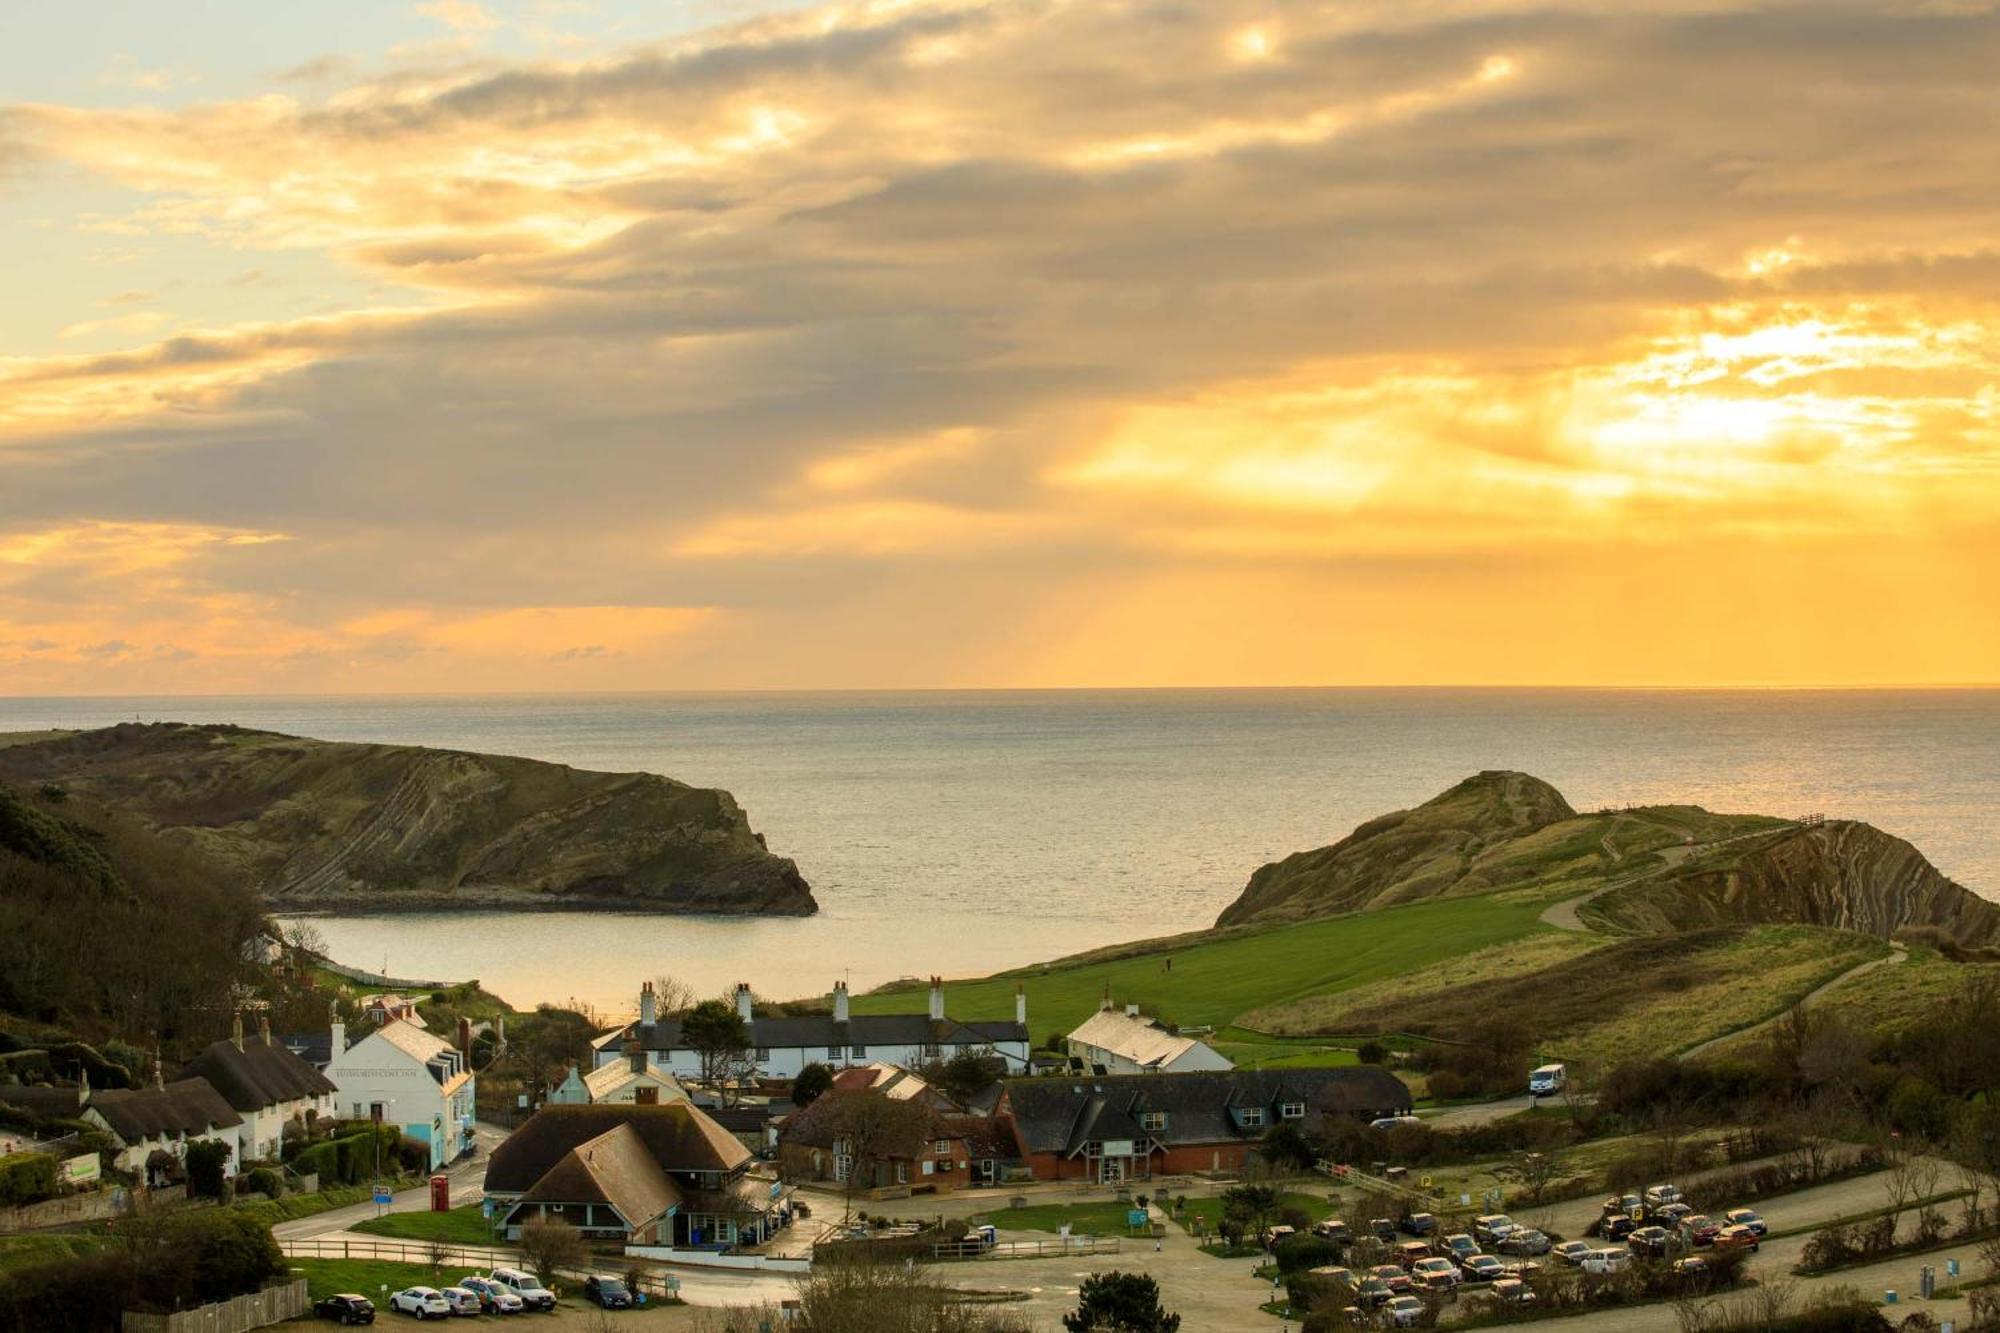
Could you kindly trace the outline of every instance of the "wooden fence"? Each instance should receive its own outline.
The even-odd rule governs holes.
[[[128,1312],[122,1316],[122,1333],[245,1333],[309,1314],[310,1304],[306,1279],[299,1279],[227,1301],[169,1314],[148,1314]]]
[[[423,1241],[354,1239],[333,1238],[281,1240],[283,1254],[291,1258],[383,1260],[400,1263],[474,1269],[516,1265],[520,1261],[517,1252],[503,1247],[471,1247],[454,1244],[435,1244]]]
[[[1121,1239],[1114,1236],[1074,1236],[1037,1240],[1003,1241],[989,1248],[983,1246],[975,1236],[954,1242],[933,1242],[931,1257],[936,1260],[1064,1257],[1103,1254],[1115,1254],[1121,1252]]]

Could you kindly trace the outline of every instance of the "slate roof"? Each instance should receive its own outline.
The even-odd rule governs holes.
[[[314,1033],[300,1033],[280,1034],[277,1038],[279,1044],[322,1071],[333,1057],[331,1033],[327,1029]]]
[[[336,1093],[336,1086],[310,1064],[276,1042],[257,1035],[246,1039],[240,1051],[231,1039],[215,1042],[180,1071],[181,1078],[205,1078],[237,1112],[261,1111],[285,1102],[312,1099]]]
[[[666,1214],[683,1200],[683,1194],[661,1167],[632,1123],[620,1123],[569,1150],[522,1195],[522,1202],[607,1204],[614,1209],[635,1231]]]
[[[666,1172],[730,1172],[750,1161],[752,1155],[736,1137],[690,1102],[679,1101],[658,1105],[619,1104],[545,1105],[490,1153],[484,1185],[489,1193],[506,1195],[525,1194],[571,1151],[622,1124],[631,1126],[650,1156]]]
[[[943,1116],[939,1123],[937,1137],[965,1140],[970,1158],[975,1160],[988,1159],[1007,1161],[1019,1159],[1020,1151],[1012,1133],[1005,1124],[983,1116]]]
[[[88,1105],[97,1112],[121,1141],[128,1145],[160,1136],[191,1135],[242,1125],[241,1117],[206,1079],[197,1077],[135,1090],[111,1090],[95,1094]]]
[[[1025,1151],[1076,1154],[1091,1140],[1150,1140],[1165,1146],[1251,1141],[1260,1138],[1276,1119],[1275,1108],[1283,1102],[1303,1102],[1310,1113],[1379,1114],[1408,1111],[1413,1102],[1408,1088],[1389,1071],[1371,1066],[1334,1069],[1249,1070],[1008,1080],[1002,1105],[1012,1116]],[[1239,1129],[1231,1108],[1265,1107],[1264,1125]],[[1166,1128],[1152,1132],[1141,1127],[1140,1116],[1149,1111],[1166,1112]]]
[[[758,1048],[815,1048],[863,1046],[911,1046],[932,1043],[942,1046],[982,1046],[1005,1042],[1030,1042],[1026,1024],[993,1021],[961,1022],[948,1018],[935,1022],[925,1014],[886,1014],[882,1015],[854,1015],[842,1024],[829,1015],[755,1018],[751,1023],[752,1045]],[[679,1018],[667,1018],[650,1025],[635,1024],[628,1030],[647,1051],[661,1052],[682,1049]],[[620,1040],[628,1033],[621,1031],[612,1037]]]

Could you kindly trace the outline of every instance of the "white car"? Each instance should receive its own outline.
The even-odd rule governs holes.
[[[1604,1275],[1624,1271],[1632,1264],[1632,1253],[1628,1248],[1607,1247],[1593,1250],[1583,1258],[1580,1267],[1587,1273]]]
[[[449,1318],[452,1312],[451,1304],[441,1292],[434,1288],[421,1286],[408,1288],[394,1293],[390,1298],[389,1306],[392,1311],[412,1315],[420,1320],[434,1317]]]
[[[1683,1197],[1678,1187],[1670,1184],[1660,1184],[1649,1187],[1644,1191],[1643,1202],[1649,1212],[1655,1208],[1681,1202]]]
[[[1405,1295],[1392,1298],[1382,1309],[1381,1316],[1386,1325],[1393,1327],[1415,1327],[1423,1315],[1425,1306],[1418,1297]]]
[[[546,1311],[555,1309],[556,1297],[532,1275],[523,1271],[506,1268],[495,1268],[490,1275],[491,1280],[520,1298],[528,1309]]]
[[[476,1316],[482,1313],[482,1302],[479,1295],[473,1290],[460,1286],[444,1288],[440,1293],[450,1306],[452,1314],[462,1316]]]

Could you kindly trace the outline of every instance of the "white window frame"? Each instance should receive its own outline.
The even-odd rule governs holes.
[[[1149,1132],[1161,1132],[1166,1129],[1167,1119],[1167,1113],[1163,1111],[1146,1111],[1141,1113],[1140,1122],[1141,1128]]]
[[[1280,1118],[1289,1120],[1305,1118],[1306,1110],[1305,1102],[1282,1102],[1279,1107]]]
[[[935,1156],[948,1156],[951,1152],[949,1139],[939,1139],[934,1141],[932,1150]]]
[[[1246,1127],[1263,1127],[1265,1120],[1265,1113],[1262,1107],[1249,1107],[1243,1109],[1241,1113],[1241,1123]]]

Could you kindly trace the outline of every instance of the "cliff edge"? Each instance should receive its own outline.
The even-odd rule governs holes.
[[[124,724],[0,747],[0,777],[22,784],[48,784],[85,796],[241,872],[274,908],[364,912],[411,908],[591,908],[683,913],[806,915],[818,907],[794,862],[770,853],[731,794],[650,774],[593,772],[521,758],[404,746],[320,741],[228,725]]]

